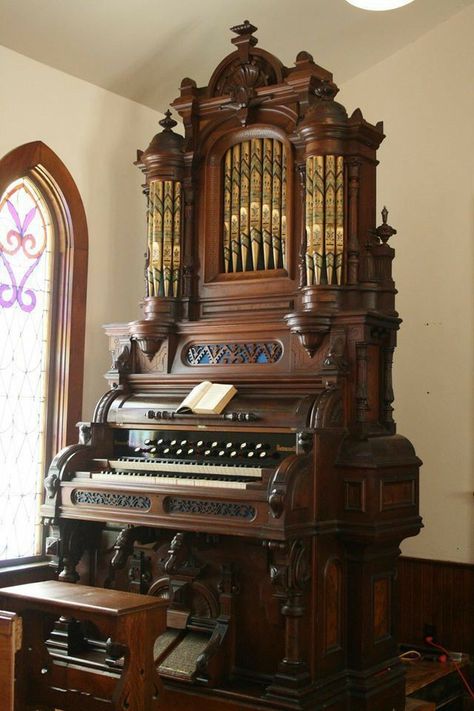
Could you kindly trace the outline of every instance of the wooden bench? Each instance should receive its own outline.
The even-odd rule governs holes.
[[[15,666],[15,655],[21,645],[21,621],[15,613],[3,611],[0,611],[0,697],[5,711],[13,711],[14,707],[14,688]]]
[[[164,708],[160,703],[160,681],[153,661],[153,649],[156,638],[166,630],[166,601],[155,597],[54,581],[45,581],[0,589],[0,606],[23,617],[23,642],[17,658],[17,671],[15,687],[15,710],[22,711],[39,707],[75,711],[153,711]],[[101,665],[97,660],[97,652],[78,654],[70,643],[69,630],[79,628],[79,622],[86,622],[99,632],[103,651]],[[110,671],[104,670],[104,660],[108,655],[112,660]],[[54,635],[61,640],[54,654]],[[59,617],[59,631],[53,629]]]

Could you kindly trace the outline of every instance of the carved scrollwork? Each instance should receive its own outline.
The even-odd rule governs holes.
[[[116,338],[114,341],[114,347],[111,353],[112,357],[112,370],[113,370],[119,373],[127,373],[131,372],[131,349],[128,341],[125,345],[120,339]]]
[[[309,552],[307,545],[303,539],[294,539],[288,543],[284,543],[269,541],[265,543],[270,553],[270,578],[275,590],[275,595],[278,597],[287,598],[294,594],[302,593],[311,576]]]
[[[93,418],[93,423],[106,423],[109,409],[119,392],[124,392],[124,385],[114,385],[114,387],[106,392],[99,400],[94,411]]]
[[[338,374],[347,373],[349,366],[345,357],[345,345],[346,341],[344,332],[334,338],[333,337],[323,362],[323,370],[334,372]]]
[[[334,384],[329,384],[319,397],[314,409],[311,414],[310,421],[311,427],[317,429],[341,427],[344,425],[344,411],[342,397],[340,388]]]
[[[282,514],[284,510],[284,507],[286,492],[282,487],[276,487],[272,489],[270,494],[268,498],[268,502],[273,516],[275,518],[279,518]]]
[[[170,574],[176,570],[185,561],[188,556],[188,549],[185,545],[185,533],[179,531],[174,537],[171,542],[167,558],[163,561],[163,566],[166,573]]]

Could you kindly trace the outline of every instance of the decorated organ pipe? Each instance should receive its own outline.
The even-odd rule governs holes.
[[[324,156],[312,155],[306,159],[306,196],[305,200],[306,248],[306,284],[310,286],[323,284],[338,285],[342,283],[344,252],[344,160],[342,156],[328,155]]]
[[[183,255],[183,176],[184,166],[183,137],[171,130],[178,123],[171,118],[171,112],[167,111],[163,120],[159,122],[163,130],[155,135],[146,151],[139,151],[136,163],[146,176],[145,191],[147,198],[147,251],[145,271],[146,298],[177,298],[181,292],[181,279]]]
[[[182,186],[180,181],[160,180],[155,179],[150,182],[148,195],[147,228],[148,241],[146,275],[146,297],[161,297],[178,296],[181,266],[182,210],[181,204]]]
[[[252,268],[254,272],[258,269],[260,251],[262,240],[261,196],[262,186],[262,143],[260,139],[253,139],[251,142],[251,159],[250,182],[250,228],[252,263]]]
[[[250,146],[249,141],[245,141],[241,144],[240,165],[240,239],[241,255],[242,271],[247,271],[247,264],[249,256],[250,238],[249,232],[250,228],[250,211],[249,207],[250,189]]]
[[[257,138],[238,143],[227,150],[223,159],[223,202],[222,249],[224,272],[240,272],[286,268],[287,258],[287,182],[286,159],[284,146],[278,139],[264,138]]]

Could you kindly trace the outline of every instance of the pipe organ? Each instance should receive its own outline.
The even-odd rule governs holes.
[[[106,325],[112,361],[107,377],[110,387],[98,403],[91,421],[80,424],[80,441],[57,454],[48,473],[42,514],[48,530],[47,547],[62,580],[156,595],[168,600],[167,631],[155,641],[155,662],[161,682],[156,709],[325,709],[329,711],[402,711],[405,707],[403,674],[397,653],[397,559],[402,539],[418,534],[418,459],[410,442],[396,432],[393,414],[392,361],[400,320],[396,311],[390,240],[395,233],[384,208],[381,225],[376,224],[376,151],[384,137],[382,124],[371,125],[357,108],[350,116],[339,102],[331,73],[315,63],[309,52],[300,52],[290,69],[256,43],[255,28],[247,21],[232,29],[234,50],[219,63],[205,88],[186,77],[172,105],[184,127],[181,135],[169,110],[147,149],[138,153],[136,164],[143,174],[147,211],[144,311],[135,322]],[[234,385],[238,393],[221,412],[205,415],[182,411],[178,405],[195,385],[205,380]],[[99,660],[104,641],[97,641],[94,674],[117,674],[121,661]],[[56,634],[48,645],[54,651]]]

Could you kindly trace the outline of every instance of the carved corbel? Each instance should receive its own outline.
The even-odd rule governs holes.
[[[303,347],[311,359],[312,359],[330,329],[330,318],[326,316],[308,312],[301,311],[289,314],[285,317],[291,332],[297,335]]]

